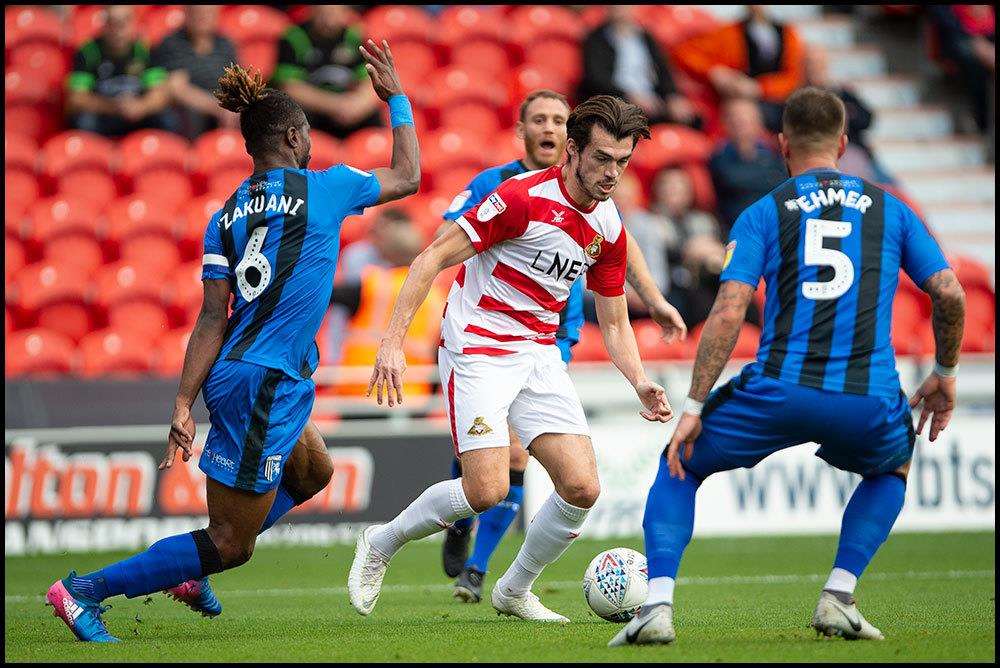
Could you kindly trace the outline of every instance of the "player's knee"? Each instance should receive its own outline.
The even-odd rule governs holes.
[[[209,526],[208,532],[217,550],[224,569],[231,569],[246,563],[252,556],[255,544],[255,538],[245,538],[240,536],[230,526]]]
[[[507,495],[509,491],[509,480],[499,479],[494,480],[482,481],[470,490],[466,490],[466,494],[469,505],[476,513],[481,513],[499,504]]]
[[[332,477],[334,469],[332,461],[329,456],[313,458],[308,476],[304,483],[302,492],[309,499],[327,487]]]
[[[524,471],[528,463],[528,452],[522,448],[510,447],[510,469],[516,471]]]
[[[590,478],[572,481],[562,486],[559,492],[564,501],[574,506],[581,508],[590,508],[595,504],[600,494],[600,482],[595,478]]]

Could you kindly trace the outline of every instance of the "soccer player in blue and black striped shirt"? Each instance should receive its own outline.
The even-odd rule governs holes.
[[[955,377],[964,323],[964,293],[935,241],[911,209],[894,196],[857,177],[839,172],[835,167],[847,144],[843,103],[829,91],[805,87],[787,100],[779,142],[792,177],[740,214],[732,231],[720,290],[700,342],[687,403],[648,496],[644,524],[650,592],[642,611],[611,641],[611,645],[673,642],[673,587],[683,552],[692,535],[696,492],[704,479],[717,472],[753,466],[774,452],[803,443],[818,442],[817,455],[835,467],[863,476],[844,512],[840,540],[832,572],[820,596],[811,624],[820,634],[856,639],[882,639],[882,633],[859,614],[853,596],[857,581],[889,533],[901,509],[915,437],[929,417],[931,442],[947,425],[955,404]],[[890,336],[892,304],[901,268],[932,298],[937,367],[909,402],[901,391]],[[732,352],[749,303],[762,276],[767,284],[764,323],[757,359],[726,384],[710,393]],[[911,409],[924,403],[917,428],[913,427]]]
[[[202,390],[212,423],[199,464],[207,477],[208,528],[162,539],[141,553],[87,575],[72,573],[52,585],[47,596],[55,611],[81,641],[116,642],[101,620],[104,599],[122,594],[130,598],[164,590],[206,616],[216,616],[222,610],[207,581],[210,574],[242,565],[251,557],[257,535],[328,484],[333,467],[317,429],[308,422],[316,388],[310,378],[318,362],[315,337],[330,301],[343,218],[367,207],[411,195],[419,185],[419,152],[410,106],[397,77],[388,44],[369,41],[361,50],[375,93],[389,105],[394,141],[391,167],[367,172],[341,164],[324,171],[307,170],[310,152],[309,124],[301,107],[285,93],[266,88],[261,76],[231,65],[220,80],[216,95],[222,107],[240,114],[240,127],[255,169],[211,219],[205,237],[203,306],[189,342],[162,469],[172,466],[178,448],[185,462],[191,457],[195,426],[189,408]]]

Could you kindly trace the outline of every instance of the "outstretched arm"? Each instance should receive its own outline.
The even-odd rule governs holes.
[[[672,410],[662,387],[650,381],[646,376],[639,353],[633,330],[629,321],[625,296],[607,297],[595,292],[594,296],[597,316],[606,349],[613,363],[632,385],[645,408],[639,414],[649,421],[668,422],[672,416]]]
[[[410,105],[403,92],[388,43],[383,39],[381,48],[369,39],[366,44],[359,47],[376,94],[389,104],[393,136],[391,167],[372,170],[382,187],[378,204],[400,199],[416,192],[420,183],[419,148]]]
[[[665,342],[669,344],[687,338],[687,328],[678,311],[668,303],[653,279],[640,247],[632,235],[626,229],[627,241],[627,281],[646,306],[652,319],[662,328]]]
[[[952,269],[945,269],[935,273],[924,282],[922,289],[930,295],[932,302],[932,326],[936,344],[935,369],[910,399],[911,409],[922,405],[916,433],[921,433],[928,418],[931,418],[930,441],[935,441],[940,432],[946,428],[956,403],[956,374],[964,328],[965,308],[965,294]]]
[[[190,410],[221,348],[228,320],[228,308],[230,296],[230,281],[222,279],[204,280],[204,294],[202,307],[189,340],[172,418],[166,455],[160,464],[159,469],[169,468],[173,463],[177,447],[182,449],[185,463],[191,456],[191,446],[195,433],[195,425]]]
[[[369,397],[375,389],[378,405],[382,404],[383,388],[390,407],[402,402],[402,377],[407,364],[403,350],[403,340],[418,309],[427,297],[434,280],[442,270],[465,261],[475,254],[475,250],[467,233],[461,226],[453,225],[416,257],[412,263],[395,303],[388,328],[380,344],[372,376],[367,391]]]
[[[729,360],[739,335],[748,306],[756,289],[743,281],[730,280],[722,283],[710,314],[704,326],[697,351],[689,397],[668,449],[668,463],[672,475],[684,479],[685,473],[680,461],[680,445],[685,445],[684,459],[690,459],[693,452],[693,445],[701,430],[701,407]]]

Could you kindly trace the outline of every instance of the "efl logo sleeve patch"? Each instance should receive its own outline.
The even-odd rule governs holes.
[[[494,192],[480,206],[477,211],[477,219],[481,222],[485,222],[490,220],[503,212],[507,209],[507,205],[498,193]]]

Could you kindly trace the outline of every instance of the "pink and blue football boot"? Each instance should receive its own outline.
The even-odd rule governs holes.
[[[71,572],[65,579],[56,581],[49,589],[46,596],[47,604],[54,606],[54,616],[61,619],[80,641],[106,643],[121,642],[109,633],[100,616],[109,609],[98,602],[89,600],[74,591],[71,584],[72,578],[76,576],[76,572]]]
[[[207,576],[197,580],[190,580],[163,592],[175,600],[183,603],[193,610],[206,617],[215,617],[222,613],[222,606],[212,589]]]

